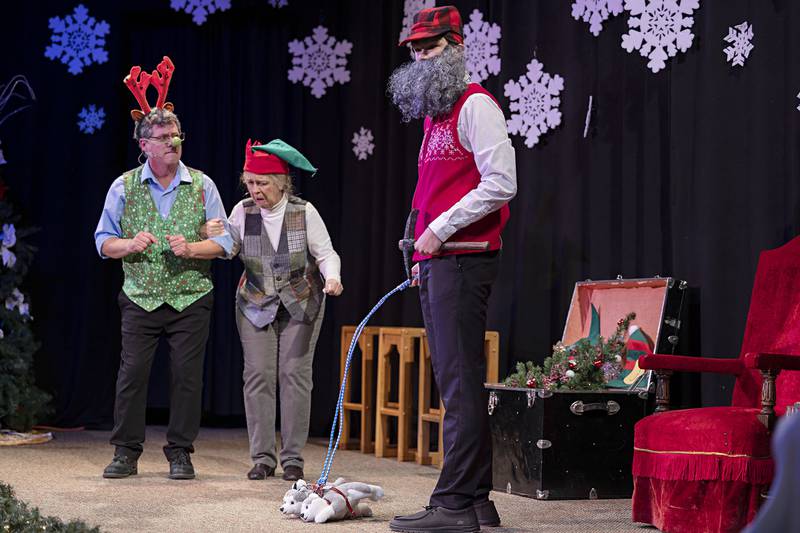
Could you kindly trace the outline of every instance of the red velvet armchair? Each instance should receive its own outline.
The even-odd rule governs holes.
[[[632,519],[636,522],[651,524],[668,533],[738,532],[753,518],[773,478],[774,465],[770,450],[770,434],[777,416],[782,415],[788,405],[800,400],[800,349],[800,240],[799,236],[782,247],[761,252],[753,289],[741,353],[737,360],[652,354],[639,358],[640,368],[653,370],[657,374],[656,412],[636,423],[634,439]],[[669,378],[674,371],[708,372],[736,375],[736,381],[731,407],[712,407],[669,411]]]

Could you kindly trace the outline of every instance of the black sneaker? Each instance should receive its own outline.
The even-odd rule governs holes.
[[[452,510],[440,507],[427,506],[424,511],[409,516],[396,516],[390,523],[390,530],[398,532],[418,533],[437,532],[449,532],[468,533],[479,532],[480,528],[475,511],[472,506],[458,510]]]
[[[124,455],[115,455],[112,461],[104,470],[103,477],[113,479],[120,478],[124,478],[138,473],[137,466],[137,460]]]
[[[195,478],[195,473],[188,451],[181,449],[173,451],[169,460],[170,468],[169,478],[178,480],[193,479]]]
[[[500,518],[493,501],[489,500],[487,500],[473,504],[479,524],[482,526],[492,527],[496,527],[500,525]]]

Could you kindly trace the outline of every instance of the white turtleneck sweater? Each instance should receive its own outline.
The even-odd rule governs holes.
[[[339,281],[341,265],[340,258],[333,248],[331,240],[326,227],[319,213],[311,203],[307,202],[305,206],[306,220],[307,246],[325,280],[333,279]],[[273,248],[277,249],[280,240],[286,206],[289,198],[285,195],[273,208],[261,208],[260,210],[264,226]],[[236,256],[240,249],[244,227],[245,215],[243,207],[244,199],[234,207],[228,219],[229,230],[234,242],[233,250],[229,258]]]

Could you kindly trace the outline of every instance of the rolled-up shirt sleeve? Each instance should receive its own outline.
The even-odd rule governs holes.
[[[97,251],[101,258],[106,259],[107,257],[102,252],[102,247],[106,240],[113,237],[118,238],[122,238],[122,232],[120,222],[124,209],[125,204],[124,187],[124,181],[122,177],[118,177],[112,184],[108,191],[100,218],[94,236]]]
[[[206,220],[215,219],[219,219],[223,222],[224,230],[222,234],[218,236],[208,238],[213,241],[223,248],[226,257],[231,257],[233,246],[233,240],[231,236],[228,221],[222,201],[216,186],[209,176],[203,176],[204,181],[203,186],[205,197],[205,208]]]
[[[315,259],[317,265],[325,280],[334,279],[341,282],[341,261],[339,256],[334,249],[327,229],[319,213],[311,203],[307,201],[306,206],[306,220],[307,242],[310,253]]]
[[[230,252],[226,254],[226,259],[231,259],[237,255],[241,248],[244,223],[244,210],[241,202],[239,202],[232,210],[227,222],[227,228],[232,239],[232,248]]]
[[[515,196],[517,188],[517,180],[514,148],[508,136],[506,122],[501,109],[497,105],[487,94],[478,93],[468,97],[458,116],[458,127],[459,139],[464,148],[473,153],[474,159],[481,176],[480,183],[429,225],[429,229],[443,242],[447,240],[459,230],[477,221],[506,204]]]

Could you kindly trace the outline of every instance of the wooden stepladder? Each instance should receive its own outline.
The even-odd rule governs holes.
[[[415,451],[410,446],[410,426],[412,414],[412,369],[415,358],[415,338],[422,350],[425,332],[424,328],[383,327],[379,329],[378,366],[376,401],[376,429],[375,452],[376,457],[397,457],[398,461],[411,461],[415,459]],[[390,401],[392,370],[392,361],[391,354],[394,349],[398,355],[398,379],[397,402]],[[389,439],[389,417],[397,418],[397,446],[391,446]]]
[[[373,380],[374,358],[374,348],[378,339],[379,327],[364,327],[358,341],[358,346],[361,353],[360,401],[356,402],[352,401],[352,379],[348,378],[343,398],[342,431],[343,437],[339,444],[340,449],[357,449],[362,453],[372,453],[374,449],[374,443],[372,439],[373,425],[375,418],[373,399],[374,384]],[[340,384],[343,378],[349,348],[356,330],[356,326],[341,326]],[[357,412],[360,416],[360,434],[357,440],[351,438],[351,416]]]

